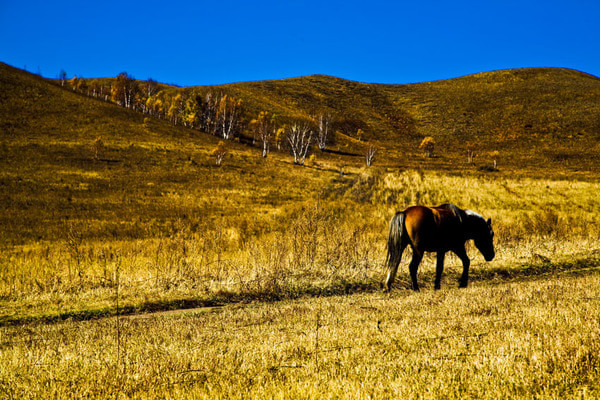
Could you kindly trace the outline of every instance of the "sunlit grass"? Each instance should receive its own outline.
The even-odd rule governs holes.
[[[103,215],[103,219],[87,220],[68,226],[62,239],[14,247],[1,256],[0,291],[4,304],[3,316],[8,319],[66,315],[91,309],[114,313],[114,297],[117,286],[122,305],[131,311],[177,307],[177,301],[188,300],[192,303],[238,301],[244,299],[292,298],[310,294],[377,289],[384,270],[386,228],[389,215],[412,204],[439,204],[452,201],[462,207],[470,207],[492,219],[496,235],[497,258],[491,263],[485,263],[474,247],[469,246],[474,276],[489,270],[515,273],[530,265],[546,265],[570,259],[586,259],[600,248],[597,190],[597,183],[544,180],[518,180],[480,176],[457,177],[434,173],[388,173],[371,170],[340,179],[334,175],[328,186],[319,191],[317,198],[263,205],[265,212],[252,215],[236,212],[236,207],[257,194],[243,191],[241,181],[237,191],[215,187],[204,194],[223,200],[219,205],[222,215],[205,220],[194,213],[194,196],[179,190],[161,197],[161,203],[179,217],[168,222],[146,217],[118,223],[121,214]],[[445,286],[454,286],[455,277],[460,273],[460,263],[456,257],[448,256]],[[424,286],[428,288],[434,261],[428,256],[421,268]],[[93,239],[104,230],[127,233],[132,239]],[[403,288],[405,275],[401,272],[399,286]],[[198,203],[210,207],[211,203],[205,198]],[[548,191],[564,193],[560,196],[547,195]],[[411,257],[408,250],[404,263]]]
[[[600,312],[598,295],[600,280],[597,274],[579,277],[566,274],[538,280],[490,286],[480,282],[465,290],[453,289],[418,293],[400,291],[390,294],[358,294],[216,308],[187,313],[63,323],[0,328],[0,372],[1,392],[10,397],[35,398],[95,397],[100,398],[417,398],[596,398],[600,393]]]

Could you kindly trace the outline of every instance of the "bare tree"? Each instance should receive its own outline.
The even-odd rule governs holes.
[[[158,92],[159,86],[158,88],[158,83],[151,78],[147,79],[145,87],[146,91],[146,95],[148,98],[152,96]]]
[[[296,164],[303,165],[312,141],[313,133],[308,124],[301,124],[295,123],[288,128],[286,135],[291,150],[294,157],[294,163]]]
[[[59,74],[59,78],[61,83],[61,86],[64,86],[65,83],[67,78],[67,74],[65,70],[61,70]]]
[[[257,127],[258,135],[261,141],[263,149],[262,154],[263,157],[267,157],[270,149],[270,143],[273,136],[275,132],[275,123],[274,116],[267,112],[268,111],[264,111],[259,113],[257,120]]]
[[[227,95],[223,95],[220,100],[216,116],[220,124],[221,134],[224,139],[233,139],[238,132],[241,121],[242,111],[242,100],[231,97]]]
[[[318,126],[317,143],[320,150],[325,150],[327,145],[327,140],[329,131],[329,127],[332,119],[331,114],[327,113],[320,113],[317,118]]]
[[[199,129],[205,132],[210,133],[214,135],[218,135],[217,117],[218,101],[217,97],[212,92],[208,92],[204,97],[197,95],[196,100],[199,110],[200,117],[199,124]]]
[[[371,166],[374,160],[377,150],[374,146],[370,145],[366,148],[365,156],[366,162],[366,166],[369,167]]]

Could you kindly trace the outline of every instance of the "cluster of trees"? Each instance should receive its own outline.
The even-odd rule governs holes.
[[[241,134],[243,127],[242,123],[243,109],[243,104],[242,100],[222,94],[216,95],[210,91],[206,96],[194,92],[189,95],[182,93],[173,93],[164,89],[146,99],[145,105],[145,112],[159,118],[169,119],[175,125],[182,125],[209,133],[230,140]]]
[[[232,140],[241,136],[245,133],[249,134],[253,145],[259,144],[263,157],[267,157],[273,145],[280,151],[284,146],[289,150],[294,159],[295,164],[303,165],[312,148],[316,146],[322,151],[326,149],[330,140],[333,116],[329,113],[319,112],[309,121],[295,120],[283,125],[276,116],[268,111],[260,111],[257,116],[246,123],[242,99],[236,98],[227,94],[202,91],[178,91],[159,85],[155,80],[137,81],[125,71],[113,79],[86,79],[75,76],[69,80],[64,70],[58,75],[61,86],[69,85],[72,90],[111,102],[162,119],[168,119],[173,125],[181,125],[215,135],[227,140]],[[425,157],[433,157],[436,141],[429,136],[423,139],[419,147],[424,153]],[[378,148],[368,143],[364,154],[367,167],[372,165]],[[226,144],[220,143],[213,153],[219,165],[226,154]],[[467,163],[473,163],[476,146],[468,142],[467,147]],[[498,151],[493,151],[488,155],[493,159],[494,169],[497,168]],[[98,158],[101,146],[101,142],[95,144],[95,158]],[[361,141],[364,132],[358,128],[357,137]]]
[[[59,79],[62,86],[68,84],[72,90],[115,103],[123,107],[131,109],[160,118],[169,120],[175,125],[182,125],[201,130],[228,139],[232,139],[242,133],[242,100],[223,94],[215,94],[211,92],[204,95],[194,92],[188,94],[161,88],[157,82],[151,79],[144,81],[138,81],[125,72],[120,73],[114,80],[94,79],[88,80],[75,76],[70,79],[66,80],[66,72],[61,71]]]
[[[317,146],[321,151],[326,150],[331,137],[333,115],[329,113],[323,112],[318,113],[309,121],[295,120],[284,124],[280,122],[277,116],[267,111],[262,111],[253,119],[249,121],[244,119],[243,100],[229,95],[207,91],[178,91],[159,85],[155,80],[139,81],[124,71],[113,79],[86,79],[75,76],[69,80],[65,71],[60,71],[59,80],[61,86],[69,85],[72,90],[111,102],[157,118],[168,119],[173,125],[181,125],[215,135],[227,140],[232,140],[246,133],[251,134],[252,145],[259,144],[263,157],[267,157],[273,145],[280,151],[283,147],[288,149],[294,158],[294,163],[303,165],[313,146]],[[367,167],[371,165],[377,150],[370,145],[365,154]],[[223,158],[224,144],[219,144],[219,165]]]

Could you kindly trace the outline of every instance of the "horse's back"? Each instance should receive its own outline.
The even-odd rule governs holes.
[[[430,223],[432,222],[437,225],[440,225],[453,219],[460,219],[459,215],[457,215],[458,207],[450,204],[445,204],[437,207],[416,206],[412,206],[406,209],[404,212],[406,219],[411,221],[412,224],[417,225]]]
[[[443,248],[454,247],[454,242],[462,236],[461,219],[456,206],[452,205],[443,205],[437,207],[415,206],[409,207],[404,211],[405,217],[405,225],[406,231],[413,245],[427,251],[436,251]]]

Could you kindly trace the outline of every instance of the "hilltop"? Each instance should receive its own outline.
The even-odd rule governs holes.
[[[487,72],[441,81],[402,85],[368,84],[322,75],[276,80],[181,88],[160,84],[155,89],[171,96],[181,95],[183,99],[210,93],[224,94],[243,101],[242,138],[251,136],[249,124],[263,110],[277,116],[280,126],[298,121],[313,121],[317,113],[330,113],[333,117],[329,148],[338,154],[355,155],[345,162],[360,165],[365,146],[372,145],[378,147],[380,164],[425,168],[464,170],[467,147],[475,148],[475,165],[489,164],[489,152],[499,151],[502,166],[529,173],[550,168],[566,173],[598,173],[600,146],[600,79],[578,71],[558,68],[531,68]],[[72,130],[84,135],[113,131],[117,121],[136,121],[132,126],[130,122],[119,131],[146,133],[140,131],[141,114],[132,114],[102,102],[89,102],[80,96],[72,96],[48,81],[5,65],[0,65],[0,76],[3,96],[2,127],[4,133],[47,134]],[[437,158],[414,161],[422,155],[417,147],[425,136],[432,136],[437,142]],[[94,79],[94,84],[110,88],[114,78]],[[166,124],[157,123],[159,134],[168,134],[173,128]],[[60,114],[60,123],[55,119]]]
[[[600,131],[600,78],[573,70],[554,68],[535,68],[488,72],[442,81],[402,85],[365,84],[321,75],[275,81],[241,83],[210,88],[244,98],[252,115],[261,110],[269,110],[289,118],[308,118],[322,109],[337,115],[333,128],[348,137],[375,142],[399,160],[415,157],[416,148],[423,137],[431,136],[439,143],[440,155],[456,159],[465,154],[467,141],[480,146],[479,156],[489,151],[499,150],[504,162],[522,168],[536,167],[561,169],[576,159],[578,166],[571,169],[596,170]],[[364,132],[361,138],[356,136],[359,129]]]
[[[502,166],[529,173],[550,168],[567,174],[597,172],[600,130],[600,78],[577,71],[559,68],[530,68],[486,72],[442,81],[400,85],[361,83],[324,75],[315,75],[287,79],[180,88],[159,84],[158,90],[163,96],[165,119],[169,100],[178,95],[182,101],[211,93],[242,100],[243,108],[241,139],[248,144],[252,135],[250,123],[264,110],[276,116],[280,126],[300,121],[315,122],[316,115],[323,113],[332,115],[329,149],[341,154],[355,155],[347,161],[357,163],[366,146],[373,145],[380,149],[380,163],[410,167],[464,170],[467,147],[475,149],[476,165],[489,164],[489,152],[499,151]],[[437,159],[413,161],[420,156],[418,144],[426,136],[432,136],[437,142]],[[109,87],[115,79],[105,78],[94,82]],[[181,113],[186,113],[182,104]]]

